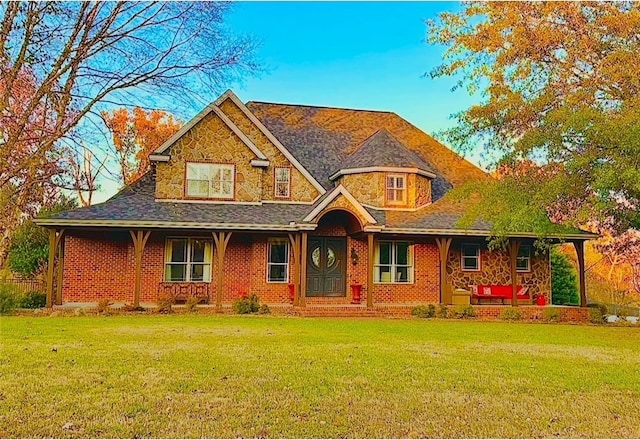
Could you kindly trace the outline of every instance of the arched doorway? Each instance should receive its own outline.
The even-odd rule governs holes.
[[[362,225],[356,216],[349,211],[342,209],[333,209],[322,213],[318,220],[318,227],[308,239],[307,255],[306,297],[347,297],[347,269],[349,256],[347,252],[347,236],[362,231]]]

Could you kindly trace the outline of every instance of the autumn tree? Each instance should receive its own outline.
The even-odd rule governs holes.
[[[102,115],[111,133],[119,166],[120,176],[125,185],[134,181],[146,172],[150,166],[149,155],[180,128],[181,123],[174,119],[173,115],[161,110],[146,111],[136,106],[131,112],[124,107],[110,112],[104,111]]]
[[[461,151],[479,150],[499,164],[507,163],[514,170],[521,161],[528,160],[540,165],[519,174],[509,175],[473,190],[489,200],[502,200],[502,210],[485,201],[478,215],[499,225],[503,232],[516,230],[527,222],[547,228],[540,215],[550,210],[557,212],[563,223],[578,226],[592,220],[613,220],[616,231],[640,226],[640,75],[640,4],[632,2],[472,2],[464,4],[459,12],[441,14],[438,19],[427,23],[429,42],[446,46],[443,63],[431,72],[432,77],[456,76],[456,85],[479,97],[479,103],[455,115],[456,126],[441,134],[446,140]],[[524,218],[533,218],[541,221],[529,221]]]
[[[66,152],[76,147],[104,128],[99,112],[134,102],[156,102],[159,98],[187,106],[218,92],[229,82],[257,68],[250,57],[254,45],[250,40],[232,35],[224,28],[224,18],[231,5],[223,2],[0,2],[0,9],[0,211],[0,267],[6,253],[8,239],[15,227],[38,210],[56,186],[74,187],[76,183]]]

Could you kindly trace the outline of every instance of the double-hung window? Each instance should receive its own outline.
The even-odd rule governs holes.
[[[518,254],[516,262],[516,270],[519,272],[529,272],[531,269],[531,247],[528,245],[521,245],[519,248]]]
[[[288,167],[275,167],[275,198],[290,198],[291,176],[291,169]]]
[[[211,259],[212,249],[210,240],[202,238],[172,238],[166,240],[165,255],[165,281],[170,282],[211,282]]]
[[[480,246],[475,244],[463,244],[461,251],[461,265],[463,271],[480,271]]]
[[[284,240],[270,240],[268,243],[268,251],[267,278],[268,282],[288,282],[289,264],[289,242],[283,239]]]
[[[404,174],[386,174],[386,200],[388,204],[396,204],[400,205],[406,203],[406,180]]]
[[[413,283],[413,262],[412,247],[409,242],[391,241],[380,241],[376,247],[374,270],[374,281],[377,283]]]
[[[186,195],[189,197],[227,199],[232,199],[234,196],[234,184],[235,170],[234,165],[224,164],[187,163],[186,183]]]

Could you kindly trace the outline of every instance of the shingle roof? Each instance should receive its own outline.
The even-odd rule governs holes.
[[[416,211],[389,211],[365,208],[385,229],[464,230],[456,224],[466,210],[464,204],[450,200],[443,195],[454,185],[488,178],[487,174],[394,113],[383,112],[251,102],[246,105],[309,172],[328,190],[335,188],[328,176],[341,169],[374,166],[405,167],[418,168],[436,175],[432,182],[433,203]],[[46,219],[52,225],[57,221],[118,221],[193,224],[278,225],[286,228],[292,222],[300,223],[330,192],[319,198],[314,205],[291,203],[266,203],[259,205],[208,203],[181,203],[155,200],[155,176],[148,173],[139,180],[103,203],[56,214]],[[491,223],[476,221],[467,231],[487,231],[492,229]]]
[[[287,225],[292,221],[298,221],[308,212],[312,209],[312,205],[290,204],[274,204],[252,205],[200,203],[184,203],[155,201],[155,179],[151,172],[146,175],[107,201],[96,205],[63,212],[48,217],[48,219],[74,220],[139,221],[162,222],[197,223],[222,223],[270,225]]]
[[[441,198],[452,186],[475,180],[487,179],[489,175],[446,147],[424,132],[394,113],[388,112],[307,106],[258,102],[250,102],[246,105],[258,119],[266,126],[313,176],[327,189],[331,189],[333,184],[328,177],[341,167],[342,163],[361,146],[364,141],[377,131],[384,128],[399,142],[433,168],[436,176],[432,183],[432,195],[434,200]]]
[[[362,168],[375,166],[386,167],[417,168],[424,171],[435,174],[435,171],[431,165],[416,153],[410,150],[390,133],[387,129],[383,128],[374,133],[361,144],[359,148],[345,159],[340,165],[340,169]]]

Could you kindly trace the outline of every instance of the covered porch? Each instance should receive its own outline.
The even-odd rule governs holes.
[[[518,299],[518,289],[529,283],[517,268],[521,246],[530,246],[531,238],[512,238],[505,253],[492,256],[480,252],[478,256],[482,268],[489,266],[487,258],[500,259],[503,263],[496,276],[484,271],[460,271],[462,245],[482,242],[457,235],[434,235],[386,233],[359,220],[356,214],[344,209],[333,209],[322,213],[315,223],[306,225],[304,230],[270,231],[139,228],[51,228],[49,232],[50,244],[46,288],[48,307],[66,302],[86,302],[109,298],[137,306],[144,303],[155,303],[160,295],[172,295],[180,302],[191,296],[221,311],[241,294],[255,293],[267,304],[335,311],[368,308],[405,308],[427,303],[454,304],[454,289],[468,289],[476,279],[479,284],[509,286],[513,296],[498,305],[525,306]],[[574,239],[580,274],[580,307],[586,307],[583,240]],[[185,261],[174,261],[169,245],[178,241],[188,247],[181,251]],[[406,250],[407,259],[400,261],[398,252]],[[546,290],[547,302],[551,304],[550,290]],[[194,258],[197,245],[202,255]],[[492,308],[499,304],[481,301]]]

